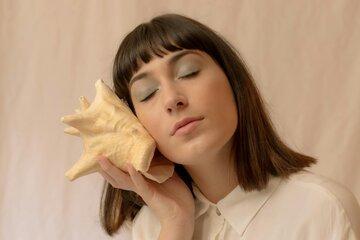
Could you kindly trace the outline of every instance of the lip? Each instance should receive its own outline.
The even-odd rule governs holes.
[[[183,119],[175,124],[171,133],[171,136],[173,136],[178,129],[194,121],[196,121],[204,119],[204,117],[203,116],[199,116],[197,117],[187,117]]]

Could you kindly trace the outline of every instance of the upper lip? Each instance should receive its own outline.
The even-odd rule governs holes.
[[[171,135],[174,135],[177,129],[189,123],[190,122],[198,120],[202,120],[204,118],[201,116],[197,116],[199,117],[188,117],[184,118],[180,121],[176,123],[175,124],[171,133]]]

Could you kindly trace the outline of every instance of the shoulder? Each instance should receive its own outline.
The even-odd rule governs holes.
[[[304,170],[297,173],[293,174],[287,179],[283,179],[282,183],[279,187],[279,192],[282,192],[284,199],[290,199],[298,205],[298,209],[302,211],[303,214],[308,214],[308,216],[324,222],[334,227],[343,228],[347,227],[353,230],[360,238],[360,207],[353,193],[344,185],[332,179],[308,170]]]
[[[132,235],[133,239],[147,239],[151,240],[153,239],[157,239],[161,229],[161,225],[157,217],[147,205],[143,205],[139,211],[136,215],[132,223]]]
[[[321,201],[327,201],[342,208],[348,212],[354,209],[358,209],[359,205],[354,195],[347,187],[340,183],[330,178],[313,172],[308,170],[303,170],[290,176],[289,179],[284,179],[284,184],[283,184],[285,188],[292,188],[298,191],[300,194],[305,192],[313,198],[319,199]]]

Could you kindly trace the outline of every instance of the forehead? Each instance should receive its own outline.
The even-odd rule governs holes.
[[[134,74],[143,70],[145,71],[146,70],[151,68],[151,66],[155,66],[159,64],[168,63],[174,63],[180,58],[187,55],[191,56],[192,55],[196,55],[199,57],[205,57],[205,53],[199,50],[193,49],[192,50],[184,49],[185,50],[181,50],[172,52],[165,51],[165,55],[161,57],[152,53],[151,54],[151,60],[147,63],[146,63],[140,60],[142,59],[137,59],[137,66],[138,66],[137,70]]]

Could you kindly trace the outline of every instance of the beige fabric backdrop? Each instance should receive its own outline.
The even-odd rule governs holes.
[[[311,170],[332,178],[344,184],[360,199],[360,164],[359,160],[360,136],[360,2],[356,0],[330,1],[313,0],[293,1],[282,0],[270,1],[208,1],[84,1],[36,1],[0,0],[0,190],[0,239],[109,239],[101,229],[98,216],[100,196],[103,179],[98,172],[70,183],[63,175],[81,155],[82,147],[81,139],[62,133],[65,125],[60,122],[60,116],[73,113],[78,104],[78,96],[85,95],[91,102],[95,95],[94,81],[102,76],[111,87],[111,67],[118,45],[125,35],[140,23],[158,14],[170,12],[184,14],[205,23],[220,33],[236,46],[246,60],[266,101],[277,129],[285,141],[295,149],[318,158],[320,163]],[[114,239],[127,239],[118,235]]]

